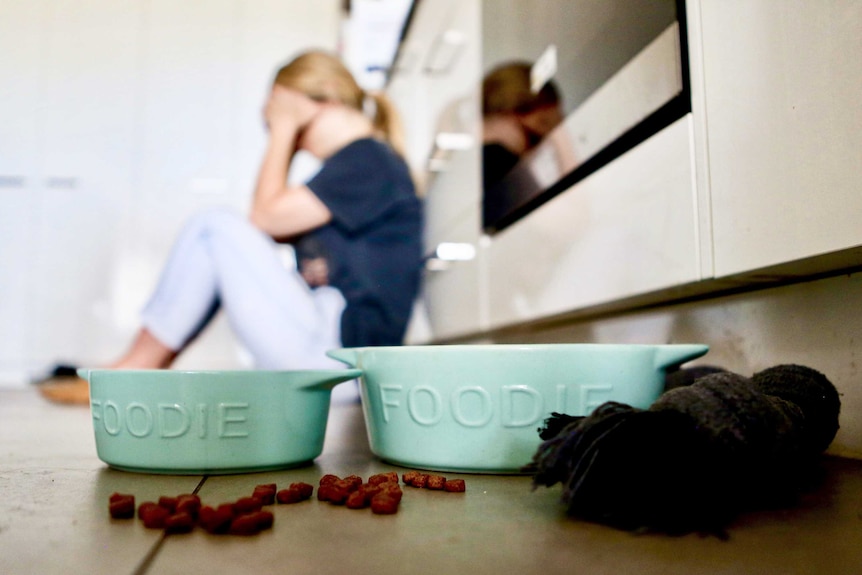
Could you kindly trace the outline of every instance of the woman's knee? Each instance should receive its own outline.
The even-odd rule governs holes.
[[[249,223],[246,217],[237,210],[233,208],[225,206],[219,206],[206,209],[193,215],[186,221],[185,228],[195,230],[209,230],[235,226]]]

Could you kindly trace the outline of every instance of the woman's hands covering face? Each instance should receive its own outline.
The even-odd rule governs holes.
[[[277,85],[274,86],[264,107],[264,119],[271,132],[288,130],[295,133],[302,131],[315,117],[321,109],[321,104],[298,91]]]

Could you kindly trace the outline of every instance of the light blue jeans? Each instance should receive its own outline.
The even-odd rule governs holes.
[[[142,323],[158,340],[172,349],[180,350],[203,329],[218,309],[222,309],[239,340],[251,355],[257,369],[297,369],[344,368],[343,364],[326,356],[325,351],[340,347],[340,319],[346,302],[338,289],[327,286],[310,289],[294,267],[286,266],[278,252],[278,245],[268,236],[253,226],[244,215],[226,208],[215,208],[192,217],[181,231],[167,262],[153,295],[142,313]]]

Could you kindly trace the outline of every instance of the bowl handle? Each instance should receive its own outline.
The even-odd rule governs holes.
[[[90,375],[91,369],[89,368],[79,368],[75,371],[80,378],[85,380],[89,382]]]
[[[704,355],[708,352],[710,346],[703,344],[680,344],[676,345],[657,346],[654,358],[654,368],[667,368]]]
[[[328,351],[327,355],[332,358],[343,362],[351,367],[357,367],[359,351],[353,348],[342,348]]]
[[[345,369],[343,370],[334,370],[322,372],[314,371],[309,371],[309,380],[299,383],[297,387],[302,389],[313,390],[331,389],[340,383],[351,380],[356,379],[361,376],[362,371],[358,369]]]

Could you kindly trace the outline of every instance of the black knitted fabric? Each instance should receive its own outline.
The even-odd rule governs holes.
[[[722,370],[712,370],[689,385],[678,386],[664,393],[647,411],[614,402],[605,403],[586,418],[554,414],[539,433],[544,440],[526,471],[534,473],[534,486],[563,485],[562,499],[570,515],[628,530],[652,530],[678,534],[694,531],[720,534],[739,512],[763,506],[785,505],[793,500],[817,459],[837,433],[840,401],[832,384],[820,373],[804,366],[788,365],[771,368],[749,378]]]

